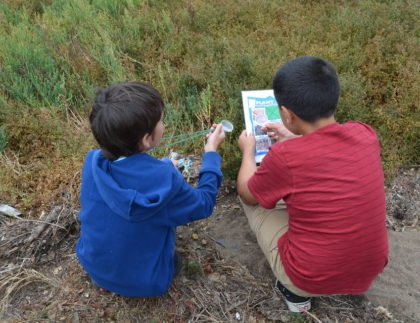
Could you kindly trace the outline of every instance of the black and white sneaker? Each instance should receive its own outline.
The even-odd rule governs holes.
[[[295,294],[290,291],[286,288],[277,280],[276,285],[277,288],[280,292],[285,300],[289,310],[292,312],[306,312],[310,310],[311,306],[311,299],[308,297],[302,297]]]

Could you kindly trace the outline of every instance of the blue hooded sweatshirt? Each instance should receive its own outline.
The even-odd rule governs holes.
[[[222,180],[221,165],[221,156],[216,152],[208,152],[203,155],[198,186],[195,188],[186,183],[182,175],[169,160],[159,160],[145,153],[139,153],[117,161],[110,161],[105,158],[100,150],[93,150],[87,154],[82,172],[80,221],[81,225],[81,233],[76,249],[78,259],[87,272],[99,286],[121,295],[139,297],[160,295],[166,292],[174,277],[175,227],[209,217],[215,204],[217,192]]]

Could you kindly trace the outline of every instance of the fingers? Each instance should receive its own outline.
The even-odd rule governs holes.
[[[225,138],[225,133],[222,127],[222,126],[221,122],[220,124],[213,124],[211,131],[212,129],[212,131],[206,135],[207,139],[207,142],[205,146],[205,150],[206,152],[211,151],[217,151],[218,148],[224,140]]]
[[[221,122],[220,124],[213,124],[211,128],[210,129],[210,133],[207,135],[209,135],[215,132],[220,132],[220,129],[223,129]]]
[[[220,134],[221,133],[224,131],[221,123],[219,124],[214,124],[213,127],[216,126],[215,129],[214,133],[215,132],[216,132]]]
[[[261,129],[261,130],[266,131],[268,131],[272,129],[274,124],[272,123],[266,123]]]
[[[246,140],[247,136],[248,138],[247,131],[245,130],[243,130],[240,135],[238,139],[240,141]]]
[[[221,124],[212,124],[212,127],[210,128],[210,132],[206,134],[206,138],[208,138],[214,133],[217,131],[221,132],[217,128],[219,125],[221,128]]]
[[[275,123],[267,123],[260,129],[267,132],[278,132],[281,127],[281,124]]]
[[[247,138],[248,137],[254,137],[254,133],[252,133],[248,134],[246,130],[243,130],[240,136],[241,137]]]
[[[243,153],[252,152],[255,150],[255,137],[253,133],[247,134],[247,131],[245,130],[244,129],[238,139],[238,145],[240,149]]]
[[[251,141],[255,140],[255,137],[253,133],[248,134],[246,130],[243,130],[241,134],[238,139],[239,142],[242,142]]]

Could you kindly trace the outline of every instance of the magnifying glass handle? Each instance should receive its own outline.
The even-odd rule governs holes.
[[[220,123],[222,124],[222,127],[225,132],[232,132],[234,127],[232,123],[230,121],[226,120],[222,120]],[[212,128],[211,127],[210,132],[214,132],[215,128]]]

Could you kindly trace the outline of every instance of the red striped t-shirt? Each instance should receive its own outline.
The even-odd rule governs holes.
[[[335,123],[303,136],[273,145],[248,184],[249,189],[262,207],[272,209],[280,199],[284,199],[289,215],[289,229],[278,241],[279,252],[285,271],[295,286],[310,293],[319,294],[358,294],[366,291],[374,279],[386,267],[388,256],[388,240],[385,219],[385,198],[383,172],[377,135],[371,127],[359,122],[349,122],[342,125]]]

